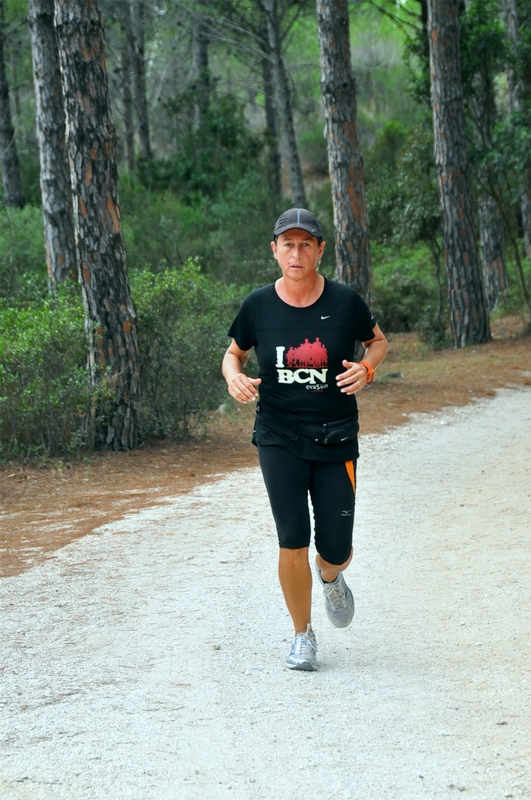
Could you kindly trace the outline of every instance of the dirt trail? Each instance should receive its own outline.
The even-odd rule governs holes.
[[[358,603],[354,624],[344,631],[329,627],[316,586],[314,620],[322,669],[317,673],[290,673],[282,668],[292,632],[276,581],[276,538],[258,469],[242,469],[184,495],[105,526],[59,550],[52,559],[0,582],[0,646],[2,666],[0,796],[9,800],[200,800],[230,797],[242,800],[332,796],[349,800],[428,800],[458,796],[476,800],[531,797],[531,618],[531,390],[502,390],[494,399],[417,419],[384,435],[362,437],[356,529],[356,559],[347,573]]]

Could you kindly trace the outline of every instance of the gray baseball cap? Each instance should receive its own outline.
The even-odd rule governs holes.
[[[311,234],[317,238],[323,238],[321,227],[316,217],[309,211],[305,209],[295,208],[291,208],[283,213],[278,219],[275,225],[274,231],[274,235],[277,236],[284,232],[295,228],[304,230]]]

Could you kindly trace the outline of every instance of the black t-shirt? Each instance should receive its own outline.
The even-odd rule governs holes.
[[[358,457],[356,436],[344,444],[320,444],[308,432],[308,428],[346,419],[357,425],[357,405],[355,396],[342,393],[336,384],[336,376],[345,371],[342,359],[352,361],[356,342],[373,339],[375,321],[365,301],[350,287],[325,279],[324,290],[316,302],[306,307],[294,307],[281,300],[272,284],[252,292],[244,301],[228,333],[242,350],[255,349],[262,381],[259,387],[260,398],[253,441],[258,444],[281,444],[294,453],[312,459],[336,461]]]

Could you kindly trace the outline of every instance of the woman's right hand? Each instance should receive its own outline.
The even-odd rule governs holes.
[[[255,387],[259,385],[262,382],[260,378],[250,378],[243,373],[238,373],[230,378],[227,382],[229,394],[236,400],[241,403],[247,403],[255,401],[258,399],[258,392]]]

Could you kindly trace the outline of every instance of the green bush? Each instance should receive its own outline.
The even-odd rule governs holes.
[[[45,260],[45,253],[42,208],[36,206],[26,205],[22,210],[4,207],[0,208],[0,298],[16,297],[20,290],[23,282],[23,276],[29,273],[42,273]]]
[[[40,287],[31,282],[25,302],[0,301],[0,461],[38,456],[69,455],[79,451],[86,443],[86,413],[97,399],[90,388],[86,368],[86,346],[83,309],[78,288],[74,283],[59,287],[56,299],[39,296]],[[220,370],[221,357],[229,342],[227,330],[241,300],[248,289],[228,287],[201,273],[198,264],[190,260],[181,270],[135,271],[130,279],[138,316],[143,395],[141,411],[141,433],[143,438],[167,436],[185,437],[201,425],[207,412],[225,399],[226,389]]]
[[[243,104],[232,96],[219,94],[215,91],[211,93],[208,108],[202,111],[199,125],[195,126],[193,109],[198,96],[192,90],[166,103],[169,113],[184,120],[183,129],[180,133],[178,146],[174,153],[166,157],[139,163],[139,172],[142,182],[149,188],[161,190],[171,189],[189,204],[194,204],[198,196],[214,198],[229,185],[237,181],[250,170],[255,173],[260,166],[260,156],[264,143],[261,137],[254,134],[246,123]]]
[[[91,397],[85,368],[86,355],[82,305],[79,295],[69,286],[59,289],[55,302],[50,299],[25,305],[8,306],[5,300],[0,307],[0,460],[41,455],[50,456],[77,451],[83,445],[85,413]]]
[[[430,350],[441,350],[450,347],[451,343],[451,338],[443,321],[437,317],[435,310],[430,306],[426,306],[423,310],[415,325],[415,330],[420,341],[427,345]]]
[[[437,329],[441,326],[433,321],[437,314],[435,310],[438,305],[438,287],[433,271],[432,258],[428,248],[423,245],[401,250],[373,245],[373,285],[371,305],[381,327],[385,332],[412,332],[421,323],[426,332],[430,326]]]
[[[221,284],[209,276],[201,274],[198,264],[190,261],[181,269],[152,273],[145,271],[133,274],[131,279],[133,296],[137,308],[142,369],[142,424],[144,437],[185,437],[204,420],[207,411],[217,406],[226,397],[226,387],[220,371],[221,357],[229,342],[227,331],[244,292]]]
[[[289,202],[284,200],[280,208],[272,204],[266,181],[257,181],[256,176],[249,173],[230,186],[214,200],[198,197],[192,206],[171,191],[157,192],[147,188],[125,175],[121,178],[120,195],[128,265],[131,271],[148,268],[152,271],[168,268],[180,268],[191,258],[197,258],[204,272],[214,276],[226,283],[245,283],[264,284],[278,274],[270,248],[274,220]]]

